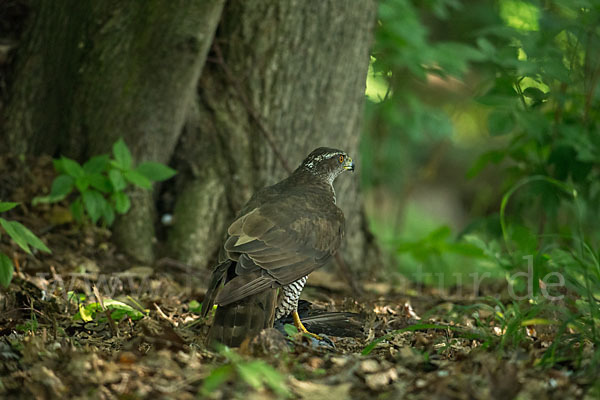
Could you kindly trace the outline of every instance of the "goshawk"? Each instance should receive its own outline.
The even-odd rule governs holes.
[[[209,331],[208,342],[218,341],[229,346],[239,346],[244,339],[255,335],[262,329],[272,327],[275,320],[291,314],[298,329],[307,333],[297,313],[298,299],[307,279],[308,274],[327,263],[340,246],[344,233],[344,215],[336,205],[336,199],[333,183],[336,177],[345,170],[354,171],[354,162],[344,151],[330,148],[318,148],[312,152],[290,176],[276,184],[262,189],[254,194],[228,229],[228,236],[219,255],[219,263],[214,269],[203,304],[202,316],[206,316],[215,303],[218,305],[213,324]]]

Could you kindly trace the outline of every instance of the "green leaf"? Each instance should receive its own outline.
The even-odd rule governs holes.
[[[72,190],[75,182],[74,178],[66,174],[62,174],[55,178],[52,184],[51,190],[48,196],[35,197],[32,202],[34,206],[40,203],[52,203],[60,201],[66,197]]]
[[[211,394],[223,384],[229,380],[232,376],[233,372],[233,366],[229,364],[225,364],[227,365],[222,365],[212,370],[210,374],[205,378],[202,384],[201,391],[203,395],[207,397]]]
[[[85,176],[79,177],[75,180],[75,185],[80,192],[85,192],[87,188],[88,188],[90,183],[87,176],[83,175]]]
[[[548,98],[548,94],[537,88],[533,87],[528,87],[523,91],[523,95],[537,102],[541,102],[547,99]]]
[[[9,210],[17,206],[20,203],[14,202],[0,202],[0,212],[4,212]]]
[[[115,217],[115,211],[110,203],[105,201],[105,205],[103,211],[103,215],[102,215],[105,221],[107,226],[111,226],[114,221]]]
[[[31,254],[26,238],[17,227],[20,223],[13,221],[8,221],[0,217],[0,224],[15,243],[25,251],[26,253]]]
[[[263,386],[263,381],[261,376],[260,371],[256,364],[261,361],[254,361],[256,362],[243,363],[236,365],[238,373],[244,382],[245,382],[252,387],[257,390],[261,389]]]
[[[114,320],[121,320],[125,315],[129,316],[133,320],[137,320],[143,318],[143,313],[135,309],[127,304],[117,300],[111,299],[104,299],[103,303],[106,309],[113,310],[110,317]],[[80,311],[73,316],[74,320],[82,319],[88,321],[93,319],[99,311],[102,312],[102,306],[97,302],[88,304],[84,307],[80,305]]]
[[[132,170],[129,170],[124,172],[124,176],[126,180],[135,185],[142,188],[146,189],[150,189],[152,186],[152,184],[150,180],[136,171]]]
[[[73,217],[76,221],[81,222],[83,218],[84,212],[83,204],[80,196],[69,206],[69,208]]]
[[[89,190],[82,193],[82,197],[85,208],[93,223],[95,224],[103,214],[106,201],[102,195],[98,191],[94,190]]]
[[[288,336],[292,337],[296,336],[299,332],[297,328],[294,325],[290,324],[284,324],[284,329],[286,333]]]
[[[118,213],[123,214],[125,214],[129,209],[131,205],[130,198],[123,192],[117,192],[112,195],[112,196],[115,203],[115,209]]]
[[[197,300],[193,300],[188,303],[189,310],[190,312],[199,313],[201,312],[202,304],[203,303],[199,303]]]
[[[178,172],[169,167],[159,163],[151,162],[143,162],[134,169],[151,181],[163,181],[168,179],[175,175]]]
[[[470,179],[476,176],[490,163],[497,164],[503,160],[506,154],[504,151],[493,150],[484,153],[476,160],[466,174],[466,178]]]
[[[61,159],[61,164],[63,169],[65,173],[74,178],[84,177],[85,172],[79,163],[71,159],[67,158],[63,156]]]
[[[102,155],[94,156],[84,163],[83,167],[84,171],[88,174],[99,174],[106,170],[107,165],[108,167],[109,156],[105,154]]]
[[[20,223],[16,221],[7,221],[0,218],[0,223],[15,242],[28,253],[30,254],[29,245],[39,250],[50,253],[51,252],[43,242],[34,234],[30,230]]]
[[[16,222],[15,226],[22,236],[25,237],[27,243],[31,246],[39,250],[49,253],[51,253],[50,249],[32,232],[26,227],[20,223]]]
[[[113,153],[115,160],[118,164],[123,170],[130,170],[132,165],[132,157],[130,152],[127,146],[121,137],[113,146]]]
[[[14,268],[12,262],[9,257],[2,253],[0,253],[0,283],[3,287],[7,288],[11,281],[13,276]]]
[[[498,109],[491,112],[488,118],[488,127],[489,131],[492,136],[498,136],[510,133],[514,129],[515,125],[514,117],[510,111],[506,110]]]
[[[127,184],[123,176],[123,175],[120,170],[115,169],[111,169],[109,172],[109,178],[112,185],[114,191],[116,192],[124,190],[126,188]]]
[[[99,174],[91,174],[87,176],[91,186],[100,191],[104,193],[108,193],[114,190],[110,180],[106,176]]]

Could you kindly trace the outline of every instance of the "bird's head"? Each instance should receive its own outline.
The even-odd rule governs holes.
[[[337,149],[322,147],[320,147],[311,152],[302,163],[299,169],[305,170],[331,183],[332,183],[339,174],[347,170],[354,171],[355,165],[351,157],[348,156],[346,152]]]

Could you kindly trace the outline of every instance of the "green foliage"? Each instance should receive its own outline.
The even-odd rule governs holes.
[[[285,377],[270,365],[262,360],[246,360],[233,350],[225,346],[219,347],[219,353],[227,359],[228,363],[220,366],[216,368],[205,378],[201,388],[201,392],[203,396],[208,396],[224,384],[228,382],[240,381],[256,390],[262,390],[265,386],[272,390],[277,396],[285,398],[291,397],[291,393],[288,388],[285,381]]]
[[[500,211],[503,239],[509,262],[502,265],[510,270],[523,268],[522,258],[530,256],[533,273],[535,302],[541,306],[549,302],[539,294],[545,290],[544,284],[536,284],[553,272],[565,280],[566,303],[555,311],[553,322],[559,323],[561,340],[556,340],[542,360],[549,365],[571,357],[573,343],[582,346],[581,337],[600,345],[597,329],[600,322],[600,307],[596,299],[600,289],[600,270],[598,266],[598,249],[593,246],[600,238],[597,222],[600,217],[600,121],[600,94],[598,88],[600,73],[600,33],[597,28],[600,18],[600,1],[568,2],[556,0],[542,3],[531,1],[503,1],[501,9],[504,25],[485,28],[477,42],[480,49],[486,55],[488,68],[493,72],[482,85],[487,88],[477,100],[490,108],[488,123],[490,135],[507,137],[494,151],[494,159],[487,152],[478,160],[476,170],[480,172],[484,165],[503,159],[506,193],[502,200]],[[573,302],[569,297],[581,299]]]
[[[94,224],[101,220],[110,227],[115,218],[115,213],[126,214],[132,204],[126,191],[131,184],[144,189],[150,189],[153,182],[167,180],[177,172],[170,168],[156,162],[145,162],[134,167],[130,151],[123,140],[119,139],[113,146],[113,159],[106,155],[94,156],[82,165],[75,161],[65,157],[54,160],[54,167],[59,174],[53,182],[49,196],[35,197],[33,203],[51,203],[63,200],[73,192],[77,192],[70,204],[70,210],[75,220],[82,221],[85,216],[89,217]]]
[[[102,322],[106,321],[106,316],[103,309],[111,310],[111,318],[118,321],[122,319],[124,316],[128,316],[133,321],[143,318],[144,314],[125,303],[112,299],[104,299],[103,301],[104,309],[102,306],[99,302],[95,302],[85,305],[79,304],[79,310],[73,317],[74,320],[81,320],[88,322],[97,319],[98,322]]]
[[[564,1],[507,0],[472,2],[465,8],[460,1],[383,0],[380,7],[377,36],[370,70],[367,113],[367,132],[360,143],[364,164],[363,185],[387,185],[391,191],[403,190],[426,175],[416,169],[438,144],[455,138],[460,126],[450,112],[459,102],[470,103],[480,131],[486,135],[485,149],[467,172],[468,179],[492,171],[497,180],[491,184],[504,194],[499,205],[492,206],[500,214],[478,216],[455,240],[446,226],[434,229],[420,236],[393,238],[391,249],[416,263],[429,264],[435,269],[458,254],[492,265],[504,272],[515,291],[529,293],[527,301],[517,301],[503,308],[499,305],[490,324],[502,330],[502,340],[485,342],[501,350],[521,343],[526,337],[524,326],[531,323],[556,327],[558,336],[539,363],[546,365],[575,359],[587,342],[595,344],[594,360],[600,360],[600,306],[597,299],[600,292],[600,231],[597,226],[600,219],[600,32],[600,0]],[[456,81],[469,87],[467,94],[446,88]],[[532,272],[529,281],[514,279],[514,273],[526,270]],[[564,279],[564,285],[550,288],[547,284],[557,277]],[[560,300],[549,300],[548,295],[559,296]]]
[[[35,333],[37,331],[38,327],[38,323],[37,318],[34,312],[32,312],[31,315],[31,319],[27,321],[23,324],[19,324],[15,326],[15,329],[24,333],[34,332]]]
[[[0,225],[8,236],[22,249],[28,254],[32,254],[30,247],[49,253],[52,251],[34,234],[30,230],[20,223],[16,221],[10,221],[0,217]],[[14,270],[14,267],[9,257],[0,252],[0,285],[7,287],[11,282]],[[12,202],[0,202],[0,212],[4,212],[14,208],[18,205],[18,203]]]
[[[202,303],[199,302],[195,300],[191,300],[188,305],[190,313],[191,312],[196,313],[200,313],[202,308]]]

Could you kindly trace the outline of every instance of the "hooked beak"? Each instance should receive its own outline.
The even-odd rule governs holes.
[[[354,171],[355,167],[355,165],[351,157],[347,157],[344,164],[344,168],[345,170]]]

